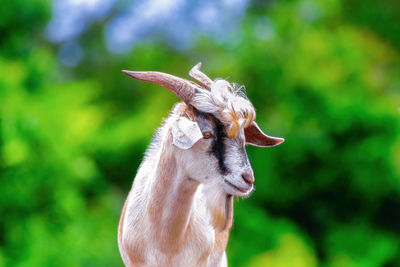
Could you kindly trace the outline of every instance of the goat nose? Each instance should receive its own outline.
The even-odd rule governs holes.
[[[254,176],[253,173],[244,173],[243,172],[242,177],[246,183],[251,185],[252,183],[253,185],[255,178],[254,180]]]

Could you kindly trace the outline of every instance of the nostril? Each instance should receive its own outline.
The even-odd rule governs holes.
[[[255,179],[254,178],[253,174],[251,173],[244,173],[243,172],[242,177],[247,184],[253,184]]]

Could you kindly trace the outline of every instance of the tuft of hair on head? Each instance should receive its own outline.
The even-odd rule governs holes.
[[[246,128],[254,121],[256,116],[254,107],[245,94],[245,87],[234,83],[230,84],[227,80],[219,79],[214,81],[214,82],[209,90],[201,89],[196,92],[192,100],[192,103],[194,107],[203,112],[212,114],[222,122],[227,128],[227,134],[229,138],[236,138],[241,128]]]

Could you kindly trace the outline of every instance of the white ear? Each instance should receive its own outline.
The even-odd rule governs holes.
[[[173,138],[173,144],[179,148],[184,149],[188,149],[192,147],[195,143],[203,137],[202,133],[197,123],[190,120],[184,117],[179,117],[173,125],[172,124],[171,130]]]

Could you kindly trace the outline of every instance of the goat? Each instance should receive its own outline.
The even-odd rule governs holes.
[[[241,88],[222,79],[212,80],[200,71],[201,63],[197,63],[188,73],[197,83],[165,73],[150,71],[121,71],[127,75],[138,80],[154,83],[164,87],[172,92],[183,101],[175,105],[170,114],[164,121],[162,126],[157,130],[140,166],[122,211],[118,231],[118,244],[121,256],[126,266],[227,266],[226,248],[233,217],[233,196],[248,197],[253,191],[254,176],[245,149],[245,144],[263,147],[275,146],[283,142],[283,138],[274,137],[264,134],[255,122],[255,110]]]

